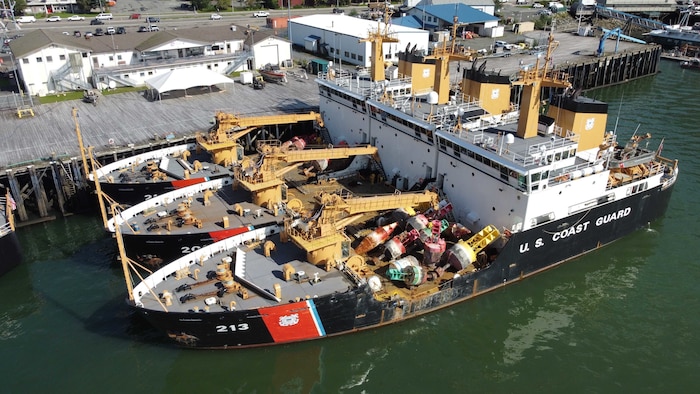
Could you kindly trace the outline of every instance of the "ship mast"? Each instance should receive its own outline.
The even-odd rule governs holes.
[[[449,100],[450,83],[449,68],[450,61],[456,60],[473,61],[475,56],[471,53],[458,53],[455,51],[456,47],[456,34],[459,23],[458,17],[454,15],[453,20],[451,38],[451,42],[448,47],[447,40],[442,40],[442,45],[435,47],[430,55],[424,57],[424,59],[434,59],[436,64],[434,89],[438,94],[438,104],[446,104]]]
[[[106,230],[108,226],[107,210],[103,198],[109,197],[105,194],[103,194],[96,170],[96,165],[95,165],[93,149],[92,147],[85,149],[78,121],[78,112],[77,108],[73,108],[72,115],[74,119],[76,135],[78,139],[80,152],[82,160],[84,175],[86,179],[92,174],[101,214],[103,222],[103,226]],[[87,161],[87,156],[90,156],[91,165],[89,168]],[[88,169],[92,167],[92,170]]]
[[[532,70],[520,69],[517,80],[513,81],[513,85],[519,85],[523,86],[523,90],[518,123],[517,136],[521,138],[529,138],[537,135],[537,129],[540,110],[540,92],[543,87],[558,88],[569,88],[573,85],[569,82],[569,75],[562,72],[554,72],[552,65],[552,53],[559,43],[553,39],[553,34],[550,32],[544,64],[540,65],[540,58],[537,59],[535,66]]]
[[[385,80],[383,52],[383,43],[399,43],[398,39],[390,36],[389,27],[390,9],[385,4],[383,18],[377,20],[377,27],[376,31],[370,31],[367,38],[361,39],[358,42],[371,42],[372,46],[371,69],[371,80],[376,82]],[[381,25],[382,19],[384,23],[384,29]]]

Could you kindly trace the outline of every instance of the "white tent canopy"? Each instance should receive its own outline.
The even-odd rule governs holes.
[[[225,76],[209,70],[201,68],[184,68],[182,69],[174,69],[162,75],[156,76],[145,81],[148,87],[157,92],[158,96],[164,93],[175,90],[186,90],[194,87],[205,86],[209,87],[214,85],[227,84],[233,84],[234,81]]]

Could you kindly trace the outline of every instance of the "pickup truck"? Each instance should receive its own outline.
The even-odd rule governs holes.
[[[253,16],[257,18],[258,17],[267,17],[271,14],[267,11],[255,11],[254,13],[253,11]]]

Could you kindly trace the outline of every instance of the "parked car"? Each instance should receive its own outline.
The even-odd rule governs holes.
[[[336,14],[343,14],[346,12],[343,9],[339,8],[333,8],[333,13]]]
[[[116,34],[125,34],[127,33],[125,27],[118,27],[116,31]]]
[[[116,31],[114,27],[110,26],[106,28],[106,34],[111,35],[116,34]]]
[[[104,30],[101,28],[96,28],[94,34],[96,36],[100,36],[104,35]]]
[[[150,16],[146,18],[147,23],[159,23],[160,21],[161,20],[157,17],[150,17]]]
[[[140,26],[138,30],[138,32],[152,32],[159,31],[159,30],[158,26],[152,25],[150,26]]]
[[[504,41],[496,41],[495,44],[495,48],[502,47],[507,50],[509,50],[513,49],[513,45],[508,43]]]
[[[59,22],[61,21],[61,17],[57,15],[52,15],[45,20],[48,22]]]
[[[222,18],[223,17],[219,14],[218,14],[215,13],[210,15],[210,20],[221,20]]]
[[[540,15],[544,15],[548,16],[552,15],[552,12],[548,9],[541,9],[535,14]]]
[[[23,23],[32,23],[36,22],[36,18],[33,16],[21,16],[17,18],[16,17],[16,22]]]
[[[94,20],[91,20],[90,25],[104,25],[104,22],[100,20],[96,19],[92,19]]]
[[[66,19],[69,21],[83,21],[85,18],[82,16],[77,15],[73,15],[69,17]]]
[[[532,8],[544,8],[544,5],[540,3],[533,3]]]
[[[257,18],[258,17],[267,17],[271,14],[267,11],[255,11],[253,14],[253,16]]]

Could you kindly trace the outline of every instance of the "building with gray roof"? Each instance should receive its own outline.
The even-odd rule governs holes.
[[[199,68],[212,70],[225,75],[235,71],[257,69],[267,64],[278,65],[288,63],[291,58],[291,46],[289,42],[276,36],[272,30],[255,31],[239,26],[204,26],[193,28],[134,34],[124,34],[87,37],[83,34],[68,35],[42,29],[31,31],[9,43],[16,69],[24,86],[24,91],[32,95],[44,95],[57,92],[95,88],[100,89],[124,86],[144,86],[146,80],[178,68]]]

